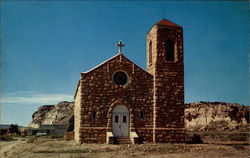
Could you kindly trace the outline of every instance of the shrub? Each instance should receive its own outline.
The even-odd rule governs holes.
[[[13,137],[9,135],[0,135],[0,141],[12,141],[13,139]]]
[[[192,135],[187,137],[187,144],[202,144],[203,142],[200,136],[201,135],[193,134]]]
[[[229,135],[229,139],[232,141],[247,141],[249,138],[249,134],[247,133],[237,133]]]
[[[35,136],[32,136],[28,137],[26,142],[29,143],[34,143],[34,141],[38,138]]]
[[[11,124],[9,130],[10,133],[14,133],[19,135],[20,133],[19,129],[17,124]]]
[[[51,135],[50,138],[53,139],[63,139],[64,137],[64,135]]]

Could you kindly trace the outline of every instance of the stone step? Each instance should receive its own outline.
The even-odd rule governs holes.
[[[131,138],[125,137],[119,137],[121,138],[117,138],[117,143],[120,144],[132,144],[131,140],[129,139]]]

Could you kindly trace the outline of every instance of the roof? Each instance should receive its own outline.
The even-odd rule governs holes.
[[[120,55],[120,53],[117,54],[110,58],[104,61],[98,65],[94,67],[87,71],[83,72],[80,73],[82,74],[86,74],[94,70],[103,65],[109,61]],[[74,100],[76,96],[78,91],[78,88],[80,84],[80,80],[79,79],[78,83],[74,96]]]
[[[124,58],[133,64],[144,72],[151,76],[152,76],[152,75],[137,65],[126,57],[121,53],[119,53],[117,54],[101,63],[100,64],[85,72],[81,72],[81,74],[87,74],[97,69],[113,59],[114,59],[120,56],[123,58]],[[79,79],[78,84],[75,92],[74,99],[76,96],[78,91],[79,83],[80,85],[80,81]]]
[[[0,129],[9,129],[10,127],[10,125],[6,124],[0,124]]]
[[[78,91],[78,88],[80,84],[80,80],[78,80],[78,82],[76,90],[74,95],[74,99],[75,99]]]
[[[98,65],[87,71],[81,73],[86,74],[94,70],[103,65],[109,61],[115,58],[120,55],[123,55],[119,53],[110,58],[104,61]]]
[[[113,59],[117,57],[122,56],[122,58],[124,58],[133,64],[137,67],[142,70],[146,73],[152,76],[152,75],[140,67],[130,60],[125,56],[121,53],[119,53],[114,56],[106,60],[100,64],[89,70],[85,72],[82,72],[82,74],[87,74],[97,69],[105,64]]]
[[[156,23],[155,25],[164,26],[178,27],[182,27],[178,25],[164,18],[164,19]]]
[[[44,125],[40,125],[39,129],[48,130],[54,130],[55,129],[53,125],[51,124],[52,125],[48,124],[42,124]]]
[[[43,124],[41,125],[37,128],[31,128],[33,127],[27,129],[31,130],[52,130],[63,129],[67,129],[67,125],[63,124]]]
[[[56,129],[67,129],[67,125],[65,124],[55,124],[52,126]]]

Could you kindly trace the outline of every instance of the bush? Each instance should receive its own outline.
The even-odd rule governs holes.
[[[53,139],[63,139],[64,137],[64,135],[51,135],[50,138]]]
[[[247,141],[249,138],[249,134],[247,133],[234,133],[236,134],[231,134],[229,137],[230,140],[233,141]]]
[[[0,141],[12,141],[13,139],[13,137],[9,135],[0,135]]]
[[[192,135],[187,137],[187,144],[203,144],[203,142],[200,136],[201,135],[193,134]]]
[[[10,133],[14,133],[19,135],[20,133],[19,129],[17,124],[11,124],[9,130]]]
[[[38,138],[35,136],[32,136],[28,137],[26,142],[29,143],[34,143],[34,141]]]

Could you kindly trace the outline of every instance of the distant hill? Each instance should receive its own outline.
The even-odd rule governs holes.
[[[185,119],[186,129],[189,131],[232,131],[245,130],[249,129],[249,119],[250,107],[234,103],[214,102],[199,102],[195,103],[185,104],[186,107],[185,112]],[[68,102],[64,101],[59,103],[56,105],[44,105],[38,108],[38,110],[32,116],[32,122],[28,125],[31,127],[36,127],[40,124],[68,124],[69,130],[73,130],[74,124],[74,118],[73,114],[74,102]]]

